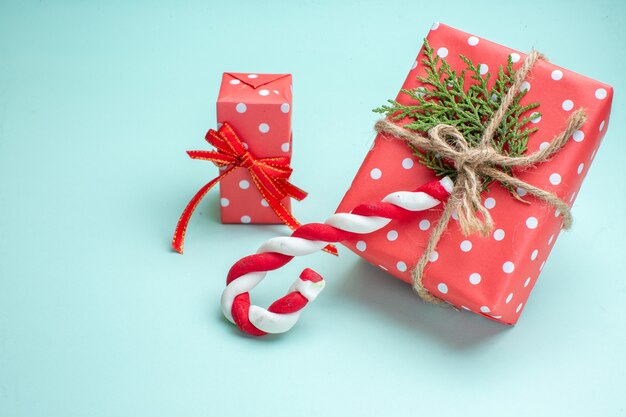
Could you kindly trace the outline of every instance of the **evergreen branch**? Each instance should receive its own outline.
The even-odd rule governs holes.
[[[392,120],[405,122],[405,128],[425,134],[433,127],[441,123],[454,126],[465,138],[470,147],[477,146],[480,142],[484,128],[500,105],[501,101],[513,83],[515,72],[510,55],[505,65],[500,65],[492,87],[488,87],[493,74],[481,75],[480,67],[464,56],[459,56],[466,66],[460,72],[451,68],[446,60],[439,57],[425,38],[423,48],[425,58],[421,60],[426,75],[417,77],[422,86],[412,89],[404,89],[400,92],[407,95],[413,103],[409,105],[404,105],[395,100],[388,100],[386,104],[372,111],[383,114]],[[528,126],[540,113],[531,116],[531,111],[539,106],[539,103],[520,104],[528,91],[524,90],[517,92],[512,103],[507,110],[491,141],[491,145],[499,152],[512,157],[521,156],[527,151],[528,137],[538,129]],[[456,177],[457,173],[454,165],[433,153],[425,152],[413,147],[414,153],[424,165],[433,170],[436,175]],[[485,176],[481,181],[485,189],[493,180]],[[507,187],[516,196],[516,191]]]

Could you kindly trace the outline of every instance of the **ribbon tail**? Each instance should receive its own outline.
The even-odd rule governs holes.
[[[307,192],[292,184],[288,181],[283,182],[283,187],[287,194],[288,195],[290,195],[299,202],[308,196]]]
[[[178,221],[172,240],[172,248],[178,253],[183,254],[183,250],[185,234],[191,217],[197,206],[211,188],[221,180],[226,175],[232,171],[232,168],[231,168],[212,180],[201,188],[191,199],[185,208]]]

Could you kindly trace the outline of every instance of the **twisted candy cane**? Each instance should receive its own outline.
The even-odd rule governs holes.
[[[227,276],[227,285],[222,295],[221,305],[224,316],[239,327],[243,332],[257,336],[273,333],[285,332],[295,325],[299,317],[300,311],[309,301],[313,301],[324,287],[325,283],[322,277],[311,269],[306,268],[290,288],[287,295],[273,303],[267,310],[258,306],[250,304],[249,291],[261,282],[268,272],[282,267],[296,256],[308,255],[324,248],[328,243],[352,240],[363,234],[368,234],[383,228],[393,220],[407,219],[415,216],[413,212],[427,210],[434,207],[447,200],[454,184],[448,176],[438,181],[432,181],[411,192],[400,191],[389,194],[379,202],[358,205],[351,213],[336,213],[329,217],[324,224],[314,223],[302,225],[289,236],[272,238],[261,245],[256,254],[242,258],[233,265]]]

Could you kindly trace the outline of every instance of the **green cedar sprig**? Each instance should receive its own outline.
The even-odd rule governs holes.
[[[440,58],[425,38],[423,50],[426,57],[421,61],[425,67],[426,77],[418,76],[418,80],[424,85],[413,89],[403,89],[402,93],[407,94],[416,104],[404,105],[395,100],[388,100],[388,104],[379,107],[373,111],[384,114],[392,120],[409,119],[403,127],[425,134],[433,127],[441,123],[455,126],[466,139],[470,147],[476,146],[480,140],[485,126],[499,106],[502,99],[513,83],[515,72],[510,55],[506,67],[500,65],[494,87],[487,87],[492,73],[480,74],[480,67],[464,56],[460,56],[466,65],[465,69],[459,72],[452,69],[445,59]],[[526,150],[529,135],[538,129],[525,126],[531,121],[529,111],[538,107],[540,103],[519,104],[528,91],[522,88],[516,95],[504,118],[492,140],[492,146],[501,153],[511,156],[521,156]],[[433,170],[436,175],[455,177],[457,173],[452,165],[435,154],[414,149],[414,153],[420,158],[422,164]],[[492,179],[482,178],[483,186],[487,187]],[[465,76],[469,73],[472,81],[466,87]],[[532,118],[541,117],[541,113],[535,113]]]

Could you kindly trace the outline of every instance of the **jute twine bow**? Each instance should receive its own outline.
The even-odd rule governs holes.
[[[449,199],[420,259],[412,272],[413,288],[423,300],[433,303],[442,303],[443,301],[429,293],[422,284],[424,269],[449,222],[452,213],[456,211],[461,230],[464,235],[479,233],[483,236],[488,236],[494,226],[493,220],[488,210],[483,206],[481,198],[481,177],[488,177],[510,187],[520,187],[535,197],[556,208],[563,218],[563,226],[566,230],[571,226],[572,218],[569,206],[554,194],[520,180],[505,171],[511,168],[527,168],[548,160],[562,148],[572,134],[583,125],[586,115],[583,109],[576,110],[569,118],[565,129],[552,140],[547,147],[531,154],[518,157],[510,157],[498,152],[492,145],[492,140],[527,75],[538,59],[545,58],[534,49],[527,57],[515,75],[513,84],[503,98],[500,106],[486,125],[478,145],[471,148],[461,133],[452,125],[440,124],[430,129],[427,137],[403,128],[386,119],[379,120],[375,125],[376,132],[389,134],[408,143],[425,152],[433,152],[452,162],[457,172],[455,183]]]

